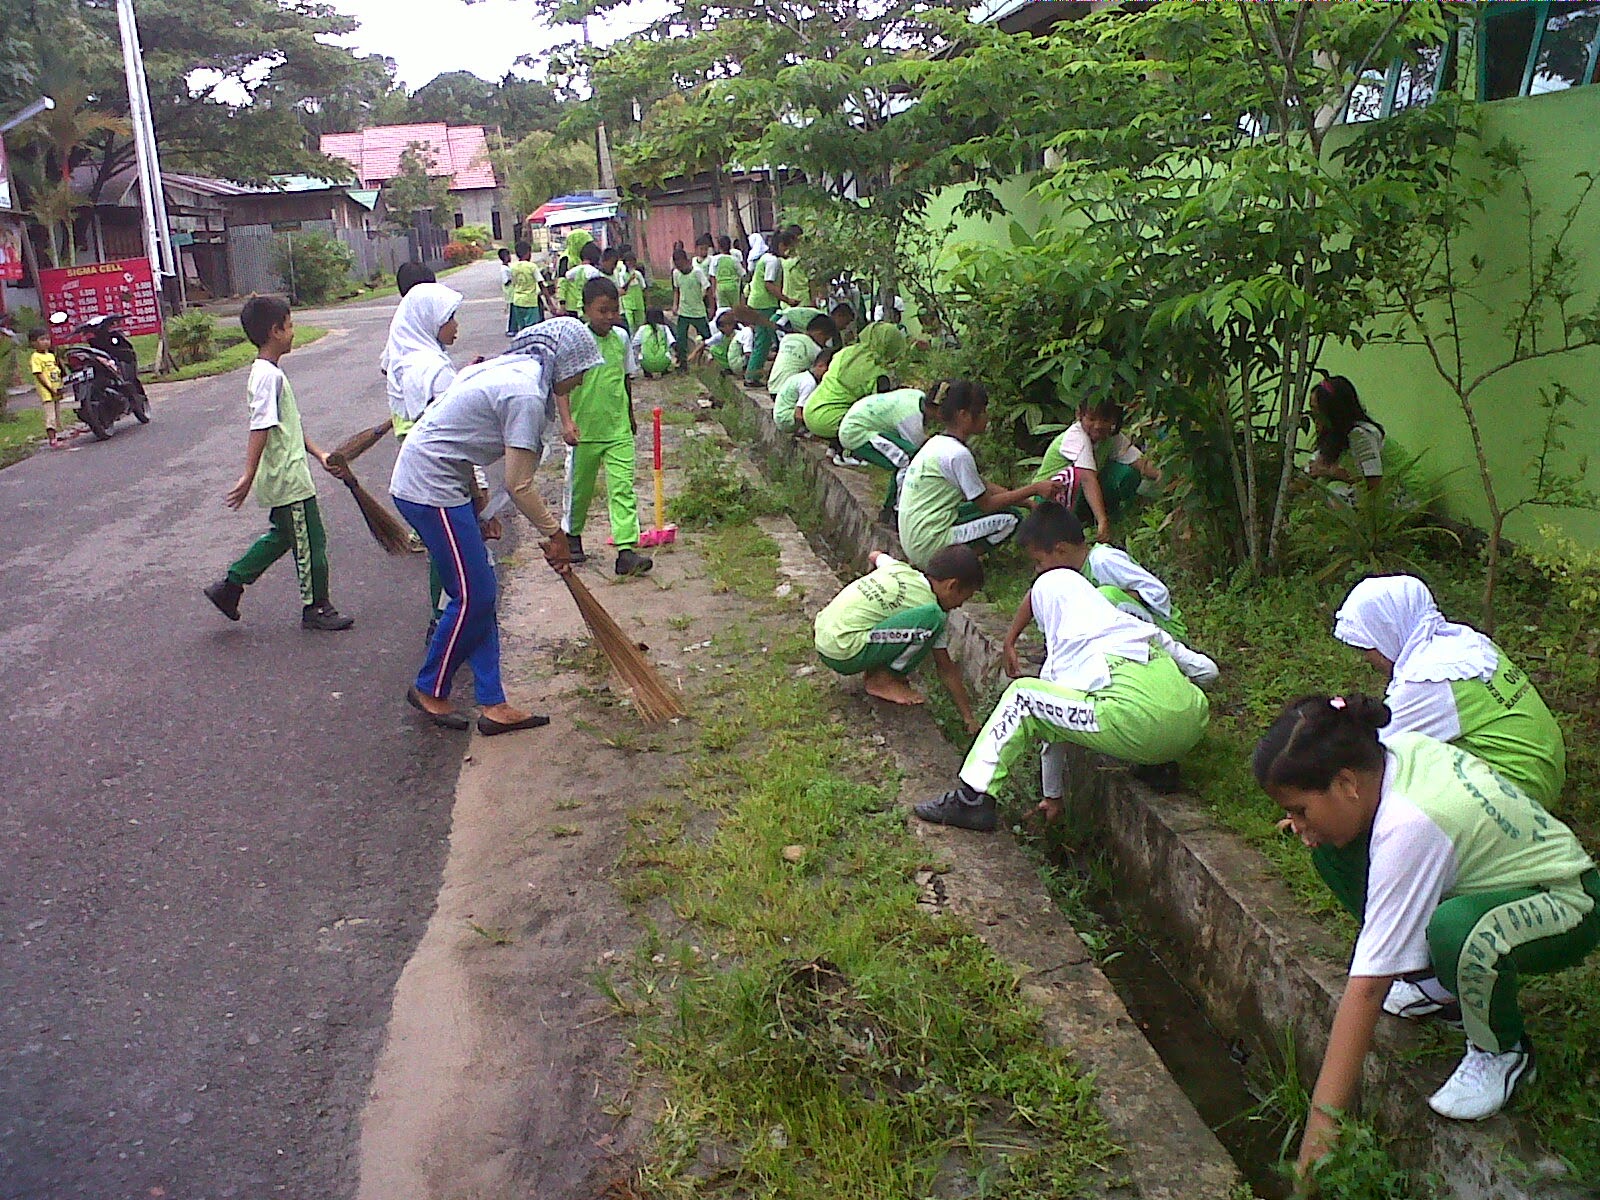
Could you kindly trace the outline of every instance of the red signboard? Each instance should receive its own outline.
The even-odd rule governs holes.
[[[92,317],[115,313],[124,317],[121,327],[129,336],[161,332],[159,303],[150,265],[145,257],[39,271],[44,313],[48,316],[58,311],[67,314],[66,324],[52,327],[56,342],[69,340],[74,329]]]
[[[20,223],[0,215],[0,282],[22,280],[24,273],[23,264],[22,227]]]

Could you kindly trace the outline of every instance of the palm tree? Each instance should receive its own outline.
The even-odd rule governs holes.
[[[55,108],[24,126],[16,138],[20,147],[32,152],[31,159],[19,161],[18,179],[27,201],[26,210],[48,233],[52,266],[63,266],[57,235],[63,234],[69,265],[76,265],[76,247],[72,224],[74,215],[88,200],[71,186],[72,169],[95,134],[130,135],[132,125],[124,118],[98,111],[71,67],[64,63],[51,63],[39,74],[39,84],[55,101]]]

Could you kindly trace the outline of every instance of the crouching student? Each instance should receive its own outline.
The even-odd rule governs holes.
[[[829,347],[836,331],[831,318],[819,312],[803,327],[803,331],[786,333],[781,338],[767,381],[769,393],[776,394],[788,378],[809,368],[824,348]]]
[[[691,355],[691,362],[696,365],[713,364],[724,374],[730,374],[730,353],[734,347],[735,337],[739,329],[739,324],[731,307],[718,310],[712,322],[713,334]]]
[[[650,307],[645,311],[643,324],[633,333],[631,344],[635,359],[641,367],[645,378],[649,379],[666,375],[672,369],[672,357],[676,341],[662,309],[658,307]]]
[[[843,418],[854,403],[869,394],[887,391],[891,388],[889,372],[906,349],[904,331],[893,325],[877,323],[866,326],[858,341],[835,354],[828,372],[807,409],[806,423],[811,433],[820,438],[835,440]]]
[[[927,439],[926,425],[938,419],[938,399],[941,385],[936,384],[931,392],[925,393],[919,389],[905,388],[866,396],[850,407],[839,427],[838,438],[846,454],[868,463],[889,469],[891,475],[880,519],[891,524],[897,520],[899,494],[913,458]]]
[[[1063,502],[1070,508],[1079,506],[1080,497],[1096,524],[1098,540],[1109,541],[1111,534],[1111,518],[1133,503],[1144,479],[1160,482],[1162,473],[1145,458],[1140,448],[1123,434],[1124,409],[1112,400],[1106,399],[1080,405],[1075,422],[1048,447],[1035,479],[1055,479],[1061,486]]]
[[[1287,814],[1283,824],[1310,846],[1363,847],[1366,885],[1358,896],[1334,890],[1362,924],[1315,1089],[1298,1162],[1304,1174],[1336,1140],[1338,1119],[1356,1100],[1363,1063],[1392,981],[1422,971],[1436,976],[1441,992],[1457,1003],[1467,1039],[1466,1054],[1450,1078],[1429,1099],[1431,1109],[1448,1118],[1479,1121],[1502,1109],[1519,1083],[1534,1074],[1534,1054],[1517,1001],[1519,977],[1574,967],[1600,943],[1600,874],[1572,832],[1523,791],[1464,750],[1415,732],[1378,739],[1392,717],[1386,704],[1357,693],[1346,697],[1309,696],[1287,706],[1256,747],[1252,768],[1257,781]]]
[[[1063,810],[1067,742],[1137,765],[1136,776],[1164,789],[1175,789],[1176,760],[1198,743],[1208,724],[1210,706],[1197,684],[1208,686],[1217,678],[1216,664],[1149,624],[1117,611],[1073,566],[1071,513],[1057,503],[1038,505],[1023,522],[1017,537],[1040,574],[1009,629],[1004,650],[1008,674],[1021,676],[1015,642],[1030,622],[1037,622],[1045,635],[1047,654],[1041,678],[1018,678],[1005,692],[968,753],[954,790],[916,806],[915,813],[925,821],[985,832],[997,827],[996,795],[1024,750],[1033,742],[1044,741],[1041,814],[1048,822],[1058,819]]]
[[[831,362],[832,352],[825,349],[807,370],[791,375],[778,390],[774,398],[773,417],[775,425],[790,436],[802,436],[808,433],[804,419],[804,410],[809,398],[825,375]]]
[[[1112,606],[1124,613],[1155,625],[1171,637],[1181,642],[1189,636],[1181,614],[1173,604],[1167,586],[1124,551],[1105,543],[1087,544],[1082,524],[1076,515],[1067,509],[1062,526],[1062,544],[1069,564],[1086,578]]]
[[[978,728],[960,671],[947,650],[947,614],[968,602],[984,582],[984,571],[978,556],[967,546],[949,546],[937,553],[924,570],[919,570],[876,550],[868,556],[874,571],[846,586],[815,618],[815,647],[824,665],[842,675],[863,674],[866,693],[895,704],[914,705],[925,703],[925,697],[910,686],[906,679],[931,654],[938,675],[970,733]]]
[[[988,427],[988,395],[980,383],[958,379],[941,385],[938,414],[945,431],[928,439],[910,462],[899,497],[898,534],[911,564],[924,567],[938,550],[953,544],[970,544],[981,553],[1010,539],[1022,515],[1012,508],[1030,499],[1051,496],[1057,486],[1048,479],[1007,491],[983,480],[967,442]],[[809,428],[811,402],[807,401],[806,421]]]

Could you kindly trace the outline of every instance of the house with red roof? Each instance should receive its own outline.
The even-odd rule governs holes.
[[[441,122],[372,127],[355,132],[324,134],[319,147],[324,155],[350,163],[362,188],[381,188],[400,172],[400,159],[410,145],[418,145],[433,178],[448,178],[454,212],[436,215],[437,223],[447,228],[473,224],[487,225],[496,239],[508,238],[515,220],[495,172],[483,126],[448,126]]]

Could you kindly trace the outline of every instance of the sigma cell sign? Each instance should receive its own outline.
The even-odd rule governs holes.
[[[61,341],[70,338],[73,330],[92,317],[116,313],[123,317],[122,330],[131,336],[161,332],[159,303],[149,260],[143,257],[64,268],[39,271],[44,311],[48,313],[64,312],[68,319],[56,332]]]

